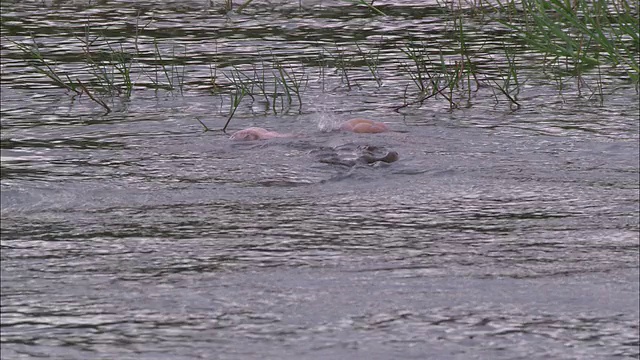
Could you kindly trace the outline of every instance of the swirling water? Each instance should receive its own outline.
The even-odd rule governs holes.
[[[439,100],[397,112],[389,109],[402,102],[402,81],[391,65],[383,69],[384,86],[361,80],[358,88],[347,89],[336,73],[323,78],[325,89],[311,82],[302,111],[274,114],[253,103],[240,108],[230,127],[255,125],[299,134],[296,138],[234,144],[219,132],[202,132],[196,116],[214,128],[225,124],[228,98],[213,97],[204,91],[209,71],[205,60],[213,56],[242,65],[257,61],[256,52],[268,49],[298,63],[334,41],[364,36],[362,47],[376,44],[380,35],[400,38],[420,27],[438,39],[446,25],[438,21],[436,8],[396,1],[384,8],[393,14],[382,19],[345,3],[305,2],[273,5],[257,2],[243,14],[225,14],[209,3],[56,2],[43,7],[40,2],[3,3],[2,33],[14,42],[28,38],[29,30],[37,33],[45,51],[72,69],[81,51],[71,34],[86,25],[87,14],[114,39],[136,22],[153,18],[149,36],[189,45],[184,93],[137,90],[130,99],[113,101],[113,111],[106,115],[86,98],[72,99],[28,68],[14,47],[2,42],[2,138],[1,341],[3,359],[55,358],[60,359],[258,359],[396,358],[470,359],[614,359],[639,357],[638,217],[639,213],[638,96],[632,87],[613,74],[604,80],[614,84],[602,104],[586,97],[560,96],[553,87],[524,86],[519,97],[524,106],[516,112],[503,103],[495,104],[491,90],[480,88],[469,107],[451,111]],[[399,162],[348,166],[319,161],[324,149],[337,149],[372,145],[399,152]],[[362,136],[326,130],[332,123],[354,116],[382,117],[395,132]]]

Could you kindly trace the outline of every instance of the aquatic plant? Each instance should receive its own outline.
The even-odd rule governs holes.
[[[82,91],[77,83],[76,83],[70,78],[68,74],[59,74],[59,72],[53,68],[58,64],[45,59],[40,50],[35,37],[31,36],[32,44],[15,42],[9,39],[6,40],[15,45],[25,56],[28,62],[37,72],[42,74],[54,82],[53,84],[79,95]]]
[[[290,63],[288,71],[281,62],[275,56],[273,62],[279,76],[274,78],[282,85],[287,96],[288,104],[290,107],[293,101],[292,93],[295,95],[298,101],[298,111],[301,112],[302,108],[302,98],[301,94],[308,82],[308,78],[304,71],[304,67],[302,64],[302,70],[299,78]]]
[[[563,66],[573,66],[575,76],[579,76],[599,65],[608,64],[615,67],[622,66],[633,82],[638,83],[640,71],[638,52],[640,48],[638,8],[637,2],[632,4],[626,0],[607,1],[603,0],[544,0],[523,0],[519,1],[509,0],[488,8],[499,15],[498,21],[504,26],[512,30],[528,47],[544,54],[548,65],[555,66],[564,60]]]
[[[373,13],[375,13],[379,15],[386,16],[386,14],[382,11],[373,5],[375,1],[376,0],[372,0],[370,4],[364,0],[346,0],[354,4],[364,5],[365,6],[370,9]]]
[[[275,114],[286,111],[297,101],[298,112],[301,112],[303,103],[302,94],[308,84],[308,76],[303,65],[300,71],[295,71],[291,63],[286,65],[272,54],[271,62],[266,62],[263,58],[261,61],[262,67],[253,66],[251,72],[245,71],[235,67],[229,72],[224,74],[232,89],[230,93],[230,104],[228,118],[223,130],[224,132],[244,97],[248,97],[255,101],[255,96],[262,95],[268,107]],[[270,66],[271,73],[268,72]]]
[[[395,107],[396,110],[410,105],[421,104],[428,99],[439,95],[447,100],[450,109],[458,108],[458,104],[454,100],[454,91],[462,89],[461,82],[465,73],[469,73],[465,65],[465,61],[458,61],[450,62],[446,60],[442,49],[440,49],[437,59],[433,59],[426,50],[426,43],[412,44],[408,43],[401,49],[402,53],[410,60],[410,63],[404,63],[402,66],[410,77],[417,90],[417,100],[410,102],[405,101],[404,104]]]
[[[185,67],[183,64],[180,68],[176,63],[176,56],[175,52],[176,46],[172,46],[172,51],[171,55],[172,61],[168,61],[164,59],[162,53],[159,48],[158,42],[155,38],[153,41],[154,49],[154,59],[153,76],[146,72],[148,78],[154,86],[155,91],[156,90],[162,89],[170,91],[178,89],[181,94],[183,93]],[[186,57],[186,44],[184,47],[183,57]]]
[[[229,12],[233,11],[233,0],[224,0],[223,8],[225,12]],[[237,13],[241,13],[253,0],[246,0],[242,3],[240,4],[236,10]]]
[[[377,47],[375,51],[373,50],[364,51],[356,41],[356,45],[359,54],[362,58],[366,65],[369,72],[376,82],[379,88],[382,84],[382,80],[379,73],[378,68],[380,62],[379,58],[380,52],[380,46]]]
[[[122,96],[129,98],[133,90],[138,85],[149,88],[148,84],[138,82],[139,78],[135,79],[135,75],[145,75],[151,82],[151,87],[156,91],[162,89],[170,91],[177,90],[182,93],[184,84],[186,67],[177,65],[176,45],[169,55],[171,60],[167,60],[160,49],[157,40],[153,40],[154,54],[153,70],[149,71],[147,65],[139,60],[144,56],[140,53],[138,36],[147,24],[140,28],[137,24],[134,39],[134,48],[127,49],[121,41],[116,45],[103,34],[93,29],[87,24],[82,35],[75,37],[80,41],[83,65],[80,71],[74,71],[73,77],[59,67],[56,61],[45,58],[35,37],[31,37],[30,42],[18,42],[5,38],[20,50],[30,66],[51,80],[52,84],[71,92],[76,96],[86,94],[91,100],[105,109],[107,113],[112,110],[107,104],[107,99]],[[186,57],[186,45],[182,57]]]
[[[342,82],[346,85],[348,90],[352,90],[352,83],[349,76],[349,72],[351,71],[352,67],[349,54],[348,54],[346,49],[340,47],[335,43],[335,51],[332,51],[324,46],[323,49],[327,55],[325,58],[325,65],[329,67],[333,66],[340,75]]]
[[[74,80],[67,74],[55,69],[57,64],[44,58],[40,50],[36,39],[32,36],[33,45],[9,41],[18,47],[22,52],[30,61],[31,66],[38,72],[50,79],[54,85],[58,86],[74,93],[74,96],[85,94],[93,101],[105,109],[106,113],[112,112],[110,108],[105,101],[94,95],[90,89],[78,77]]]
[[[133,86],[131,76],[131,71],[133,63],[133,56],[126,52],[122,44],[120,44],[119,49],[115,49],[104,35],[97,35],[92,37],[89,25],[86,25],[84,36],[78,38],[82,43],[82,47],[84,56],[84,60],[87,65],[87,70],[91,75],[90,82],[96,91],[110,96],[118,96],[124,94],[130,97]],[[93,46],[99,42],[104,43],[109,51],[94,51]]]
[[[559,95],[572,88],[569,82],[576,82],[579,96],[604,98],[606,93],[602,73],[614,69],[638,85],[640,43],[638,32],[638,4],[624,0],[499,0],[494,3],[470,0],[462,2],[441,1],[441,7],[433,10],[434,16],[444,19],[445,29],[438,29],[438,36],[426,38],[409,33],[398,40],[381,36],[379,44],[360,40],[363,34],[356,34],[351,41],[317,42],[316,53],[292,62],[289,56],[276,55],[269,50],[259,51],[259,56],[235,57],[230,61],[216,54],[208,61],[197,65],[209,65],[210,77],[202,81],[211,94],[221,100],[219,111],[226,117],[225,130],[244,102],[264,101],[267,113],[303,112],[306,91],[312,78],[312,87],[317,83],[323,92],[336,80],[341,90],[358,91],[369,81],[382,88],[387,76],[393,77],[389,83],[405,92],[391,107],[397,110],[429,101],[439,101],[451,111],[476,101],[472,92],[482,88],[491,91],[496,102],[517,109],[524,104],[519,97],[528,76],[546,76],[557,86]],[[124,35],[123,39],[114,40],[88,24],[78,36],[82,50],[80,64],[72,74],[64,70],[34,38],[26,42],[12,42],[23,54],[27,62],[54,85],[76,96],[85,95],[109,113],[115,97],[129,98],[136,89],[166,90],[171,94],[183,94],[190,64],[185,45],[173,45],[152,37],[143,45],[140,36],[153,19],[142,24],[137,18],[134,32]],[[252,0],[236,1],[224,0],[225,6],[238,12],[247,8]],[[385,15],[369,0],[346,0],[359,6],[367,6],[374,14]],[[479,44],[476,37],[485,38],[488,31],[497,46]],[[544,61],[540,62],[525,61],[532,55]]]
[[[229,94],[230,102],[230,106],[227,121],[221,131],[226,132],[226,129],[243,99],[247,95],[253,97],[251,89],[249,88],[250,84],[246,82],[242,79],[243,75],[240,71],[234,68],[230,73],[231,77],[225,74],[226,78],[231,81],[234,87],[234,91]]]
[[[602,67],[607,66],[623,70],[638,89],[639,69],[638,63],[640,44],[638,33],[639,24],[637,4],[632,4],[625,0],[608,1],[598,0],[547,0],[508,0],[490,4],[480,1],[466,4],[467,8],[462,8],[461,3],[442,3],[443,12],[441,16],[448,18],[451,25],[447,45],[441,43],[407,42],[399,49],[408,61],[402,63],[401,68],[413,84],[414,91],[410,91],[410,86],[406,86],[404,103],[393,107],[397,110],[412,105],[423,104],[425,100],[442,96],[447,102],[450,109],[456,108],[455,91],[463,98],[470,99],[472,82],[476,83],[476,88],[487,87],[493,91],[496,102],[506,99],[516,110],[521,106],[518,95],[526,80],[521,77],[523,64],[516,59],[523,54],[539,53],[542,60],[542,74],[550,73],[562,89],[570,77],[576,78],[578,95],[582,96],[582,89],[587,88],[589,97],[596,95],[603,99]],[[467,49],[467,34],[470,30],[463,20],[474,17],[484,23],[497,23],[510,30],[502,39],[501,52],[488,54],[502,60],[489,65],[476,66],[473,58],[475,54]],[[451,53],[458,54],[459,59],[455,60]],[[459,90],[468,92],[464,96]]]
[[[511,104],[516,106],[516,108],[520,108],[520,105],[517,99],[518,93],[519,95],[521,85],[519,81],[516,61],[515,60],[515,51],[511,49],[507,44],[503,44],[504,54],[508,65],[506,70],[499,68],[499,76],[503,83],[498,83],[497,79],[489,79],[495,86],[495,88],[491,87],[494,92],[496,103],[500,102],[494,90],[497,89],[509,100]]]

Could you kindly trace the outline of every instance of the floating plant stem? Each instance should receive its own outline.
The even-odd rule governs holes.
[[[77,78],[78,85],[83,89],[84,93],[86,93],[89,98],[101,106],[106,110],[106,114],[110,113],[111,111],[110,107],[101,99],[94,97],[84,84],[83,84],[79,78]]]
[[[254,78],[256,79],[255,84],[260,90],[264,98],[266,103],[270,105],[270,100],[266,90],[265,72],[264,69],[264,62],[262,62],[262,65],[260,69],[260,73],[258,73],[258,69],[255,65],[253,66]]]
[[[372,55],[372,51],[364,52],[360,47],[360,46],[356,41],[356,46],[364,61],[369,71],[379,87],[383,84],[382,83],[378,70],[379,59],[380,51],[380,47],[378,47],[376,53]]]
[[[196,117],[196,120],[203,126],[204,130],[203,132],[204,132],[213,131],[203,123],[200,119]]]
[[[610,1],[594,1],[576,0],[571,2],[562,0],[524,0],[517,3],[522,10],[518,12],[515,1],[511,0],[504,3],[500,2],[492,9],[501,14],[506,14],[507,18],[503,17],[498,20],[501,24],[510,29],[530,47],[553,59],[566,58],[581,72],[592,69],[605,59],[614,66],[623,64],[628,75],[635,83],[639,80],[640,68],[637,55],[640,44],[638,30],[640,23],[637,13],[633,14],[631,7],[626,0]],[[523,19],[517,22],[511,19],[516,16]]]
[[[215,67],[211,64],[209,64],[210,74],[210,82],[212,87],[210,91],[214,94],[221,89],[217,82],[217,68]]]
[[[410,44],[405,44],[406,48],[399,48],[413,63],[414,67],[410,67],[408,64],[404,64],[405,69],[407,69],[409,75],[412,80],[418,89],[419,93],[424,93],[426,89],[425,84],[424,86],[425,80],[424,72],[425,66],[425,60],[423,54],[414,49]]]
[[[183,64],[180,70],[176,62],[175,51],[175,44],[172,48],[172,58],[173,60],[171,66],[171,70],[172,78],[174,75],[178,83],[177,85],[181,95],[183,94],[184,81],[185,67]],[[186,57],[187,49],[185,43],[183,54],[183,59],[187,58]]]
[[[225,74],[228,80],[232,82],[234,86],[234,91],[230,93],[230,108],[228,118],[222,130],[222,131],[226,133],[226,129],[243,99],[247,95],[253,98],[251,91],[246,83],[241,78],[242,74],[240,70],[235,68],[230,71],[231,78]]]
[[[131,60],[131,56],[128,56],[125,51],[122,44],[120,44],[120,50],[114,50],[109,42],[105,39],[106,43],[111,51],[111,58],[113,67],[119,74],[123,82],[125,89],[126,96],[129,97],[131,94],[133,87],[133,83],[131,79],[131,69],[133,64]],[[111,85],[113,86],[113,82]]]
[[[520,91],[520,84],[518,78],[517,70],[517,65],[515,59],[515,53],[510,53],[509,48],[505,45],[503,45],[505,57],[507,61],[508,68],[506,72],[503,72],[500,68],[500,75],[502,79],[503,83],[502,85],[498,84],[495,80],[493,82],[498,88],[507,98],[512,104],[516,105],[517,108],[520,108],[520,104],[517,100],[517,96]]]
[[[107,40],[103,37],[106,44],[110,51],[108,52],[101,51],[95,56],[92,52],[92,46],[102,38],[96,35],[92,40],[90,37],[90,27],[86,24],[84,38],[79,38],[83,43],[83,49],[85,60],[88,66],[88,69],[92,76],[91,81],[93,88],[101,92],[110,96],[121,95],[123,90],[116,84],[116,62],[113,49]],[[125,65],[127,61],[124,58],[120,61]]]
[[[234,66],[230,72],[231,78],[225,72],[225,76],[233,85],[236,93],[242,92],[245,95],[249,95],[253,101],[254,100],[253,91],[253,87],[255,83],[250,77],[240,70]],[[244,77],[247,81],[243,80]]]
[[[231,0],[225,0],[225,4],[224,9],[227,13],[228,12],[232,11],[233,7],[233,1]]]
[[[329,55],[334,61],[334,65],[337,70],[341,75],[341,80],[346,83],[348,90],[352,90],[351,82],[349,78],[348,69],[349,67],[345,59],[346,55],[346,51],[340,49],[336,43],[336,53],[335,55],[328,51]]]
[[[379,9],[374,6],[373,4],[375,0],[372,0],[371,3],[368,3],[364,0],[349,0],[351,3],[364,5],[365,6],[367,7],[372,11],[378,14],[379,15],[386,16],[386,14]]]
[[[153,41],[155,53],[154,54],[158,63],[156,66],[156,78],[155,85],[159,88],[163,87],[160,84],[157,73],[157,66],[161,67],[167,81],[168,85],[164,87],[169,90],[173,90],[174,88],[172,75],[171,77],[162,57],[162,55],[159,49],[158,43],[155,38]]]
[[[68,81],[64,81],[56,71],[56,70],[51,67],[48,62],[41,53],[36,40],[32,34],[33,47],[25,44],[18,43],[8,39],[7,40],[18,47],[18,48],[28,59],[32,61],[32,67],[38,72],[50,79],[57,86],[73,92],[78,95],[83,91],[78,89],[76,84],[70,79],[68,75],[64,75]]]
[[[273,86],[273,91],[271,99],[271,106],[274,113],[275,114],[277,114],[276,105],[276,103],[278,95],[278,87],[279,81],[278,83],[277,78],[274,77]]]
[[[230,94],[231,104],[229,115],[227,121],[224,126],[222,130],[225,134],[226,133],[226,129],[228,126],[236,111],[242,100],[246,94],[245,92],[245,88],[240,88],[239,92],[237,91]]]
[[[302,109],[302,99],[301,92],[305,89],[301,88],[304,82],[304,87],[308,84],[308,78],[305,74],[304,70],[304,66],[302,64],[302,73],[299,78],[298,78],[294,69],[290,66],[290,72],[285,73],[289,79],[289,83],[292,84],[292,90],[296,96],[298,100],[299,106],[299,113]]]
[[[283,87],[283,89],[287,97],[288,103],[290,106],[292,102],[292,98],[289,84],[287,82],[287,76],[284,74],[287,72],[283,69],[282,65],[277,59],[274,63],[278,74],[274,73],[275,80],[280,83]]]
[[[237,8],[237,12],[240,13],[254,0],[247,0]]]

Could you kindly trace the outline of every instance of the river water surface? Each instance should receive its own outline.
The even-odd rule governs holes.
[[[614,71],[604,74],[605,91],[602,100],[578,94],[578,80],[568,78],[562,91],[536,70],[535,59],[522,76],[529,79],[518,95],[522,106],[516,110],[487,87],[472,93],[469,102],[452,111],[441,97],[395,111],[411,78],[403,78],[392,42],[410,36],[446,40],[446,24],[436,3],[428,7],[401,1],[387,2],[385,18],[344,2],[304,1],[285,4],[251,3],[242,14],[221,12],[222,4],[200,2],[3,2],[2,10],[2,139],[1,342],[3,359],[615,359],[639,358],[639,198],[638,93],[628,79]],[[153,38],[159,39],[159,48],[184,52],[184,91],[149,90],[154,78],[143,73],[130,98],[110,97],[110,114],[84,96],[74,99],[33,70],[11,41],[29,41],[32,32],[44,52],[65,69],[83,69],[77,31],[83,31],[88,19],[112,41],[130,44],[134,24],[150,22],[140,40],[141,64],[153,64]],[[271,51],[308,72],[310,80],[300,106],[269,108],[263,101],[245,99],[230,123],[231,130],[253,125],[300,135],[294,138],[234,143],[219,131],[204,132],[196,117],[215,130],[226,123],[229,95],[210,94],[210,60],[224,73],[233,62],[248,69],[262,62],[257,53]],[[371,79],[365,66],[351,70],[350,85],[338,68],[328,65],[320,77],[321,64],[309,60],[329,47],[353,45],[356,39],[365,47],[381,46],[381,86]],[[383,120],[395,131],[371,136],[330,131],[338,122],[358,115]],[[326,162],[322,156],[354,157],[363,145],[397,151],[401,158],[395,163],[349,164]],[[476,46],[489,53],[495,31],[477,24]],[[477,53],[478,65],[501,60]]]

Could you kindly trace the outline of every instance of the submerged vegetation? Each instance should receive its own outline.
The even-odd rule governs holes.
[[[383,87],[388,77],[392,77],[396,87],[402,78],[402,102],[390,105],[395,110],[421,105],[428,101],[441,101],[452,111],[473,101],[473,93],[482,88],[490,89],[497,104],[505,103],[515,110],[523,105],[518,97],[532,70],[542,78],[556,84],[562,92],[568,82],[575,83],[580,96],[595,97],[603,101],[606,90],[601,74],[614,71],[624,81],[632,82],[638,91],[640,69],[638,57],[640,46],[637,2],[593,0],[555,0],[489,1],[477,0],[472,4],[461,2],[443,3],[436,9],[440,17],[447,19],[444,36],[430,42],[409,34],[401,41],[390,43],[381,36],[379,42],[356,41],[318,45],[318,53],[294,60],[267,50],[259,54],[259,60],[238,58],[231,62],[213,58],[206,64],[210,70],[207,88],[227,108],[225,130],[243,101],[264,104],[264,111],[275,114],[304,111],[305,91],[313,79],[325,92],[329,76],[338,75],[340,84],[348,91],[357,91],[362,85]],[[7,40],[21,52],[32,68],[49,79],[52,84],[67,91],[73,96],[85,95],[109,113],[114,99],[131,97],[136,90],[149,89],[183,95],[186,90],[202,88],[202,84],[189,80],[189,67],[203,64],[190,61],[186,45],[168,45],[159,39],[153,39],[151,44],[143,44],[140,37],[151,21],[145,25],[137,24],[125,43],[117,42],[87,25],[82,35],[75,34],[82,49],[81,68],[71,72],[46,55],[36,35],[25,41]],[[370,17],[391,17],[394,9],[388,6],[381,10],[371,2],[350,1],[355,9],[368,11]],[[478,44],[475,36],[490,27],[494,45]],[[246,11],[252,0],[245,1],[234,9],[232,0],[225,0],[225,11]],[[153,53],[139,50],[143,45]],[[538,61],[527,61],[534,55]]]

